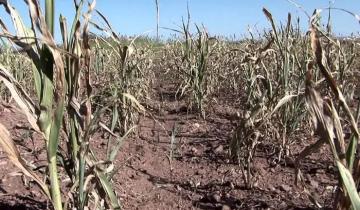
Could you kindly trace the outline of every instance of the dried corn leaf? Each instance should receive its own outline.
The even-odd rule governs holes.
[[[0,63],[0,81],[4,82],[5,86],[7,87],[15,101],[22,111],[26,116],[30,124],[35,131],[40,132],[40,130],[37,124],[37,121],[35,112],[35,108],[34,104],[29,96],[21,86],[9,72],[10,71],[6,70]]]
[[[29,168],[23,159],[22,159],[18,150],[10,136],[10,134],[6,128],[0,123],[0,144],[6,153],[7,153],[8,157],[12,163],[16,166],[27,176],[33,179],[40,187],[45,194],[50,198],[50,193],[48,188],[46,184]]]

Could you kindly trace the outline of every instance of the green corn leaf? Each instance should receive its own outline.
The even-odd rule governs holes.
[[[338,159],[336,162],[341,176],[342,182],[344,185],[352,204],[353,209],[356,210],[360,210],[360,199],[359,194],[358,194],[356,185],[350,172]]]
[[[82,8],[83,6],[84,0],[81,0],[79,4],[76,5],[76,13],[73,21],[72,26],[69,37],[69,42],[73,41],[74,40],[73,38],[75,35],[75,33],[78,27],[78,23],[80,19],[81,15]],[[71,43],[68,43],[69,46],[71,46]]]
[[[112,120],[110,130],[113,132],[115,128],[116,124],[117,123],[119,118],[118,105],[116,105],[118,104],[114,105],[112,113]]]
[[[57,166],[57,152],[59,140],[59,136],[61,128],[61,125],[63,117],[64,106],[64,102],[63,100],[58,104],[57,105],[57,109],[55,110],[55,114],[54,118],[52,122],[51,130],[49,140],[48,148],[49,168],[50,177],[51,185],[51,190],[52,198],[54,202],[54,206],[56,210],[60,210],[62,209],[61,200],[61,196],[59,180]]]
[[[108,179],[106,175],[97,169],[95,169],[95,170],[97,177],[99,180],[110,200],[111,205],[114,210],[120,210],[122,209],[120,205],[117,197],[112,187],[112,185]]]
[[[124,140],[136,127],[137,126],[135,126],[131,128],[123,135],[125,136],[120,137],[117,141],[116,145],[114,146],[113,147],[113,148],[110,154],[108,159],[112,162],[116,157],[117,153],[121,146]]]
[[[53,67],[54,63],[52,55],[49,49],[45,46],[43,49],[41,56],[41,62],[43,75],[41,83],[42,85],[40,102],[41,112],[38,120],[40,128],[44,133],[47,140],[49,139],[51,128],[51,115],[53,102],[54,98],[53,93],[54,89],[53,82]]]
[[[349,170],[352,172],[353,170],[353,165],[355,160],[357,145],[358,140],[356,139],[355,135],[352,135],[346,152],[346,161],[348,165]]]

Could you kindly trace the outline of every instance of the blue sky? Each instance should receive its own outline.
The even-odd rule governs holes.
[[[285,0],[188,0],[191,14],[191,23],[204,24],[208,30],[213,35],[235,36],[239,37],[245,35],[248,27],[262,29],[270,26],[262,12],[263,7],[267,8],[273,15],[277,22],[285,22],[288,12],[292,13],[293,17],[300,17],[303,29],[307,28],[307,19],[303,12],[297,8],[292,4]],[[156,19],[155,0],[97,0],[97,4],[96,8],[106,15],[108,19],[112,24],[117,32],[124,35],[132,35],[144,33],[150,31],[149,35],[156,36]],[[181,23],[182,17],[186,18],[187,14],[186,10],[187,0],[159,0],[160,6],[160,27],[177,28]],[[341,35],[345,35],[358,32],[360,28],[360,24],[351,16],[343,12],[332,11],[334,32]],[[73,5],[73,0],[56,0],[57,18],[62,12],[70,21],[74,14]],[[333,0],[333,7],[343,8],[360,15],[360,2],[356,0]],[[329,0],[298,0],[297,3],[303,6],[306,11],[311,14],[315,8],[326,8],[329,4]],[[9,0],[19,10],[21,14],[27,14],[26,6],[23,0]],[[166,37],[171,31],[163,29],[159,32]],[[0,17],[6,17],[1,7]],[[327,11],[323,11],[323,15],[327,16]],[[9,23],[9,20],[5,18],[5,22]],[[57,39],[59,39],[59,34],[57,33]]]

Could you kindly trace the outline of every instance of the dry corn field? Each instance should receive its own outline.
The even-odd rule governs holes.
[[[0,209],[28,210],[52,209],[56,210],[113,209],[223,209],[360,209],[360,198],[358,192],[360,181],[359,131],[360,105],[360,39],[356,37],[336,37],[322,18],[319,9],[309,16],[308,31],[302,31],[298,20],[289,14],[285,23],[277,22],[270,11],[264,8],[263,13],[269,27],[260,34],[252,34],[240,40],[222,38],[208,33],[205,26],[191,23],[189,14],[180,27],[172,30],[177,35],[167,41],[144,36],[129,38],[118,35],[106,18],[106,14],[96,10],[96,1],[74,1],[75,19],[60,18],[60,25],[54,25],[55,13],[54,0],[45,0],[43,5],[34,0],[25,0],[30,17],[21,17],[8,0],[0,0],[1,7],[12,20],[11,26],[0,20]],[[54,27],[61,27],[61,43],[54,40]],[[27,24],[22,18],[29,18],[31,23]]]

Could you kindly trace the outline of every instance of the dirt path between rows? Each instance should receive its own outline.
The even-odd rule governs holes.
[[[285,161],[275,164],[271,164],[271,158],[262,146],[255,155],[253,172],[255,180],[253,189],[247,189],[239,166],[229,159],[228,146],[229,139],[236,123],[236,107],[219,102],[207,110],[208,115],[204,120],[196,114],[188,112],[184,102],[175,100],[175,87],[171,84],[163,84],[155,88],[154,99],[147,104],[149,111],[145,116],[141,116],[140,123],[135,135],[124,142],[115,164],[117,172],[114,178],[115,187],[124,209],[145,209],[149,210],[164,209],[317,209],[311,200],[316,200],[322,207],[331,207],[332,195],[335,186],[334,169],[326,147],[319,152],[307,158],[302,165],[306,186],[312,196],[305,194],[303,188],[294,186],[294,168]],[[4,152],[0,152],[0,209],[48,209],[48,204],[36,186],[24,177],[7,159]],[[0,110],[0,120],[11,132],[23,155],[37,165],[44,162],[45,158],[41,149],[42,141],[28,129],[28,125],[17,109],[12,106],[2,106]],[[304,139],[299,143],[291,146],[294,155],[312,140]],[[99,135],[94,139],[95,151],[103,151],[104,145]],[[174,126],[176,131],[171,145]]]

